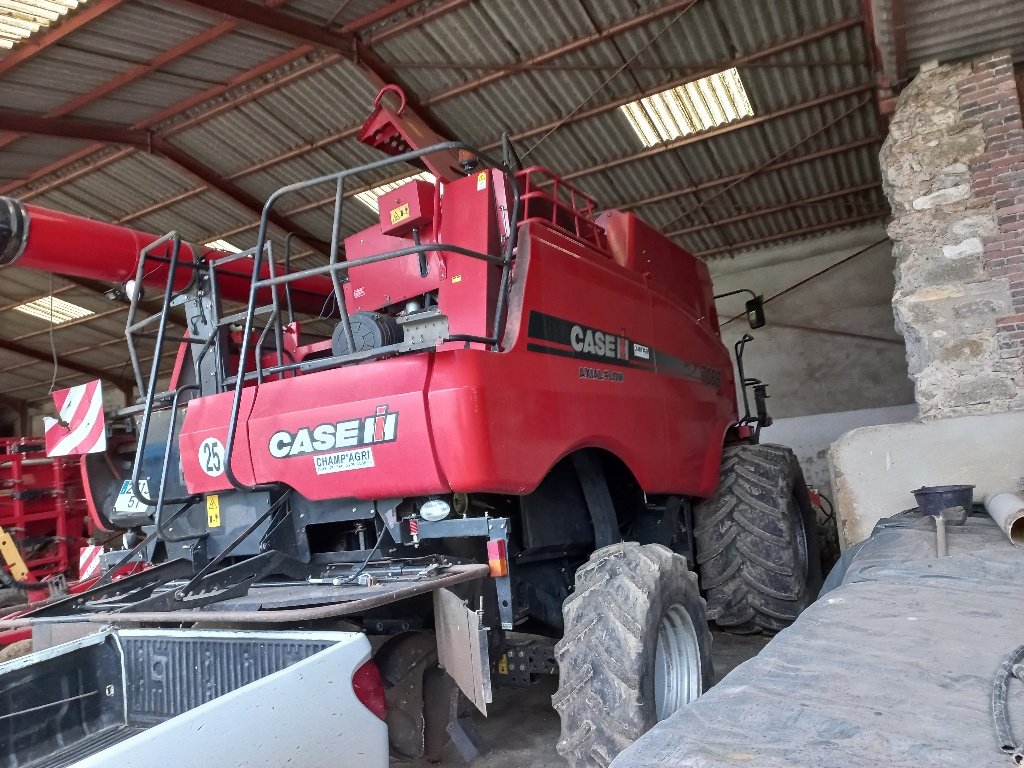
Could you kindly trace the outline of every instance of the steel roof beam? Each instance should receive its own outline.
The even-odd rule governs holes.
[[[478,0],[447,0],[447,2],[440,2],[427,7],[420,12],[394,24],[372,35],[366,41],[371,45],[381,42],[403,33],[409,29],[421,26],[476,2]]]
[[[580,122],[616,109],[638,100],[716,73],[728,68],[739,68],[749,62],[753,62],[791,50],[844,31],[860,26],[863,21],[859,16],[830,24],[808,33],[789,38],[723,62],[720,65],[696,72],[691,72],[682,77],[648,88],[643,91],[605,103],[589,109],[579,111],[567,118],[562,118],[514,134],[512,138],[519,141],[541,135],[545,135],[565,125]],[[488,145],[483,149],[491,149],[501,145],[499,141]]]
[[[243,207],[258,215],[262,213],[263,202],[163,138],[143,131],[70,118],[49,118],[18,115],[0,110],[0,123],[20,132],[59,137],[102,141],[148,148],[153,152],[180,167],[206,185],[221,192]],[[320,248],[325,245],[322,240],[281,214],[272,212],[268,217],[269,221],[287,232],[293,232],[309,245]]]
[[[826,222],[822,224],[790,230],[773,235],[735,243],[729,246],[718,247],[694,253],[698,256],[705,259],[727,253],[731,253],[785,240],[794,239],[801,236],[878,220],[889,215],[890,211],[888,207],[881,207],[869,213],[843,219]]]
[[[892,29],[894,53],[896,72],[891,74],[899,86],[906,82],[908,74],[908,61],[907,28],[905,6],[904,0],[890,0],[890,21]]]
[[[821,106],[872,89],[874,84],[869,83],[835,93],[801,102],[761,116],[737,121],[700,134],[692,134],[675,141],[642,150],[630,155],[563,174],[562,179],[571,180],[674,150],[682,146],[757,125],[765,121]],[[312,210],[333,200],[333,195],[288,209],[286,213],[291,216]],[[347,195],[352,196],[363,189],[354,187]],[[724,183],[721,179],[717,183]],[[238,178],[234,175],[230,178]]]
[[[881,188],[880,182],[873,181],[844,189],[790,201],[783,204],[753,209],[737,215],[713,221],[709,223],[674,230],[666,233],[669,238],[708,230],[782,212],[802,206],[812,205],[846,196]]]
[[[304,20],[294,15],[245,0],[179,0],[179,1],[222,14],[236,20],[268,31],[286,35],[304,43],[308,43],[349,56],[357,55],[355,34],[345,32],[336,32]]]
[[[392,67],[374,51],[370,45],[362,42],[351,32],[336,32],[301,19],[291,14],[273,9],[245,0],[178,0],[220,13],[238,21],[258,26],[266,30],[290,36],[301,42],[318,46],[355,59],[357,64],[376,88],[389,84],[404,86],[402,79]],[[443,136],[448,134],[446,128],[424,110],[415,93],[406,86],[407,109],[416,114],[433,130]]]
[[[760,168],[760,164],[727,176],[724,176],[637,200],[621,202],[607,206],[620,210],[630,210],[672,200],[693,193],[726,185],[744,179]],[[774,164],[763,169],[762,173],[773,173],[835,155],[881,143],[884,139],[883,135],[877,134],[867,138],[816,151]]]
[[[423,0],[393,0],[387,5],[365,14],[341,26],[342,33],[354,33],[385,19],[422,1]],[[328,25],[332,24],[329,20]]]
[[[520,72],[581,50],[587,47],[607,40],[674,13],[681,13],[696,5],[699,0],[672,0],[612,25],[604,29],[588,34],[519,62],[515,63],[477,79],[460,84],[440,93],[424,98],[421,103],[430,106],[466,93],[476,91],[502,79],[508,75]]]
[[[57,356],[57,365],[82,374],[106,380],[123,390],[134,387],[134,381],[115,375],[98,368],[69,361],[61,356]],[[54,360],[52,355],[25,345],[3,339],[0,339],[0,350],[6,351],[41,362],[53,364]],[[4,369],[0,369],[1,375]]]
[[[40,52],[59,42],[68,35],[97,18],[122,4],[125,0],[94,0],[87,5],[79,8],[66,18],[44,31],[35,34],[20,43],[9,53],[0,60],[0,75],[4,74],[19,64],[31,58]]]
[[[47,117],[0,109],[0,125],[7,130],[30,134],[134,146],[146,148],[149,142],[149,134],[145,131],[133,129],[119,124],[65,117]]]
[[[649,158],[740,129],[755,126],[769,121],[828,104],[852,96],[874,90],[874,83],[868,82],[840,91],[793,104],[780,109],[746,118],[705,131],[688,135],[629,155],[565,174],[561,177],[566,180],[571,180],[640,160]]]
[[[824,31],[800,36],[752,53],[739,60],[724,61],[666,85],[659,86],[652,92],[658,92],[706,74],[743,63],[748,63],[804,45],[809,42],[856,26],[860,21],[853,19],[832,25]],[[359,126],[342,129],[326,136],[317,139],[301,147],[261,161],[229,175],[232,180],[260,171],[303,154],[311,148],[321,148],[350,138],[358,134]],[[429,106],[456,95],[454,90],[426,98],[422,103]],[[562,46],[532,59],[524,64],[531,65],[538,60],[556,52],[564,56],[566,47]],[[468,82],[464,86],[473,86],[473,90],[486,84],[489,77]],[[537,134],[541,129],[534,129],[515,137],[519,139]],[[588,111],[588,117],[608,110],[601,107]],[[699,140],[709,135],[705,133],[694,136],[691,140]],[[483,149],[492,149],[499,146],[499,141],[488,145]],[[622,33],[624,24],[619,26],[617,33]],[[669,10],[678,9],[680,4],[676,4]],[[612,109],[622,105],[615,104]],[[543,129],[551,128],[550,124]]]
[[[263,202],[179,148],[171,144],[161,137],[154,137],[152,141],[154,151],[158,154],[181,168],[208,186],[219,191],[256,215],[261,217],[264,206]],[[328,244],[282,213],[271,211],[267,217],[268,221],[286,232],[293,233],[308,245],[318,250],[326,248]]]

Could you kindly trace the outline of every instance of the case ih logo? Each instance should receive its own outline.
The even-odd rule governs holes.
[[[359,446],[396,441],[398,412],[388,412],[388,405],[376,406],[374,415],[365,418],[318,425],[312,428],[304,427],[293,433],[284,430],[273,433],[269,443],[269,453],[276,458],[283,458],[320,453]]]
[[[570,331],[570,344],[576,352],[612,359],[629,360],[629,341],[626,337],[611,334],[577,325],[573,325]]]

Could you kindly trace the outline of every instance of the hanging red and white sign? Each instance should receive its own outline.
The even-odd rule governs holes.
[[[52,396],[59,418],[44,417],[44,423],[47,455],[52,456],[82,455],[106,450],[106,439],[102,387],[99,380],[55,392]]]

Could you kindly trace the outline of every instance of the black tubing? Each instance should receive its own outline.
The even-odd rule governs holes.
[[[1024,644],[1005,658],[1001,664],[994,680],[992,698],[992,710],[998,748],[1004,753],[1011,754],[1020,751],[1023,745],[1019,745],[1014,740],[1010,724],[1008,708],[1008,688],[1010,679],[1016,676],[1014,668],[1024,660]]]

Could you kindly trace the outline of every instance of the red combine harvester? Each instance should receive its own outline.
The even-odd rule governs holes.
[[[132,302],[125,336],[143,399],[106,417],[111,449],[85,458],[89,502],[100,521],[135,538],[123,562],[142,554],[152,568],[36,610],[23,621],[176,625],[211,622],[249,628],[346,626],[380,637],[374,659],[384,678],[392,751],[408,756],[436,755],[450,733],[465,748],[458,688],[482,711],[490,700],[491,682],[521,685],[559,669],[560,752],[575,766],[604,764],[653,724],[700,694],[711,683],[708,617],[724,628],[744,632],[780,630],[814,599],[821,579],[813,513],[798,464],[789,449],[756,443],[766,414],[764,384],[743,377],[744,414],[737,412],[733,367],[720,335],[709,273],[705,264],[629,212],[598,211],[596,201],[542,167],[523,167],[507,138],[500,159],[439,136],[389,103],[383,90],[359,138],[389,156],[376,162],[285,187],[269,197],[254,249],[232,255],[185,244],[174,232],[160,238],[3,199],[0,207],[0,264],[123,282]],[[330,243],[296,270],[267,227],[277,207],[326,190],[334,195]],[[353,185],[392,180],[410,165],[432,172],[435,182],[413,179],[378,197],[378,221],[359,232],[347,225]],[[764,324],[758,298],[747,303],[752,327]],[[143,285],[163,297],[147,317]],[[162,364],[176,347],[172,371]]]

